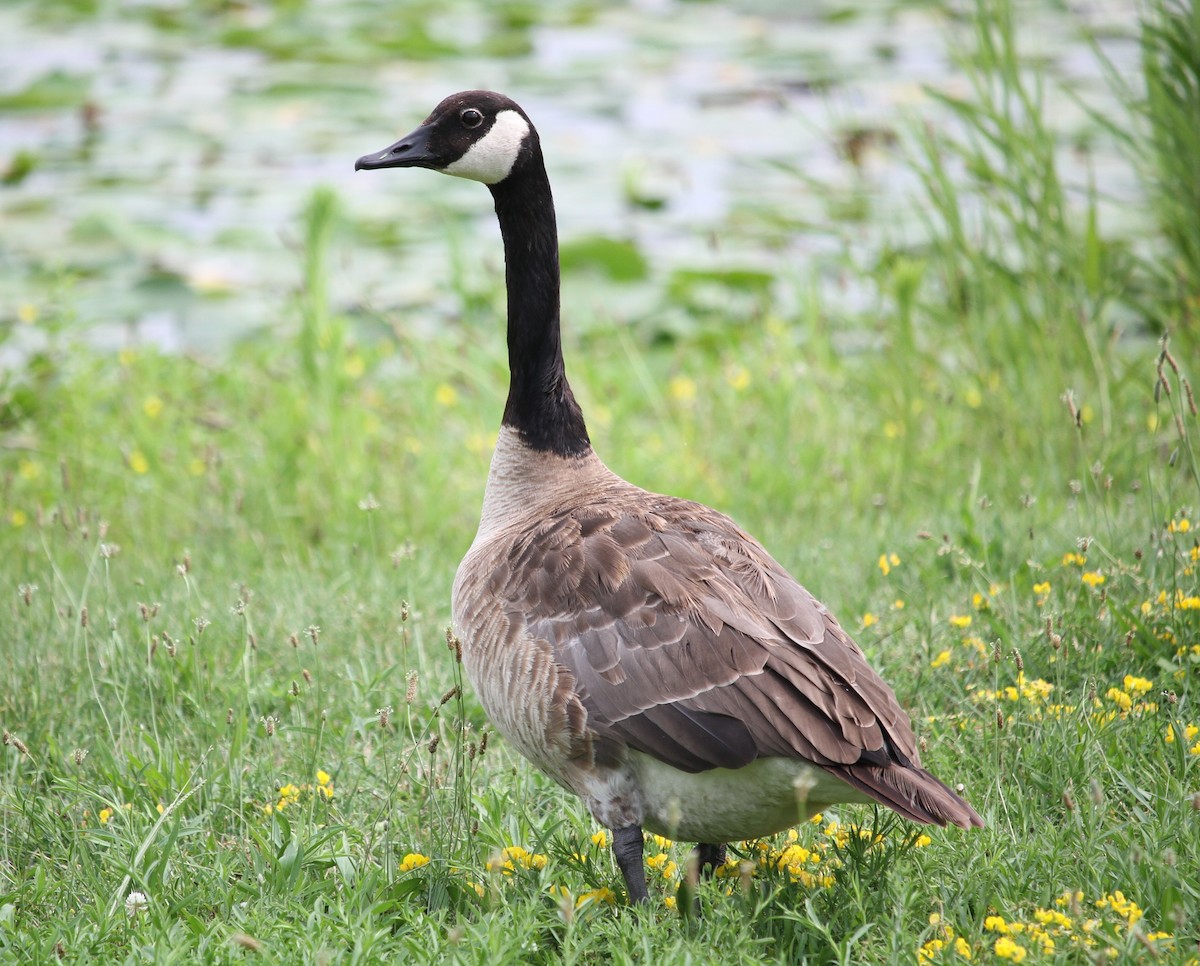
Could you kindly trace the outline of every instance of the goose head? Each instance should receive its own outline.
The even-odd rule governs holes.
[[[521,108],[509,98],[494,92],[477,90],[457,93],[445,98],[419,127],[382,151],[360,157],[355,164],[356,171],[393,167],[420,167],[493,185],[503,181],[538,153],[537,133]]]

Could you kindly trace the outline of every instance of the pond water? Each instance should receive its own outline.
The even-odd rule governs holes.
[[[925,89],[967,93],[953,51],[967,49],[965,20],[950,6],[896,0],[717,3],[639,0],[625,4],[413,3],[318,0],[272,3],[212,0],[8,0],[0,9],[0,317],[10,361],[43,336],[39,322],[68,310],[71,330],[105,346],[149,341],[170,350],[225,347],[234,339],[293,323],[287,297],[301,282],[300,213],[317,185],[336,191],[351,229],[338,240],[332,295],[337,306],[381,313],[445,300],[450,285],[491,286],[503,268],[489,201],[480,186],[423,172],[354,173],[353,161],[415,126],[438,100],[457,89],[491,86],[519,99],[541,131],[565,241],[603,235],[645,259],[632,284],[592,289],[587,271],[567,275],[575,297],[601,313],[632,318],[655,303],[663,281],[674,269],[747,268],[793,280],[828,264],[828,298],[852,311],[866,296],[839,276],[839,268],[869,256],[882,243],[919,237],[903,131],[915,123],[954,124]],[[1088,37],[1095,37],[1119,71],[1135,69],[1134,3],[1080,2],[1065,10],[1051,3],[1020,4],[1021,49],[1047,71],[1050,112],[1063,137],[1067,179],[1082,188],[1091,172],[1104,188],[1107,231],[1136,209],[1133,174],[1067,89],[1096,106],[1114,103]]]

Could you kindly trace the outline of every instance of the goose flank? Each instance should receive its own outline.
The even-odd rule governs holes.
[[[561,347],[558,242],[553,200],[537,132],[520,106],[498,92],[468,91],[449,96],[407,137],[356,162],[355,168],[420,167],[483,182],[492,193],[505,252],[510,386],[488,478],[479,529],[454,579],[453,617],[466,671],[492,724],[529,760],[583,800],[595,818],[614,833],[614,853],[633,903],[649,898],[642,855],[643,830],[698,843],[702,866],[720,863],[726,842],[778,833],[836,802],[879,802],[918,823],[980,827],[983,821],[967,802],[922,767],[907,714],[836,619],[749,535],[723,514],[700,504],[639,489],[610,471],[591,448],[583,415],[566,378]]]

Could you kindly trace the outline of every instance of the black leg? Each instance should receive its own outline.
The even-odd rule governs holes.
[[[613,830],[613,852],[625,881],[630,902],[636,904],[647,902],[649,897],[643,857],[643,830],[638,824]]]
[[[700,872],[704,878],[711,879],[717,868],[724,864],[726,860],[726,845],[722,843],[718,844],[699,843],[696,848],[696,854]]]

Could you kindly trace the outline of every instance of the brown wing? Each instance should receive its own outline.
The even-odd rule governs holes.
[[[907,714],[836,620],[751,537],[723,515],[696,503],[649,495],[636,509],[608,504],[554,516],[518,542],[507,564],[495,573],[493,590],[525,623],[528,634],[551,643],[558,661],[571,671],[591,729],[606,738],[616,738],[681,770],[696,772],[715,767],[736,768],[762,756],[794,757],[822,766],[873,797],[917,820],[980,824],[973,810],[921,768]]]

